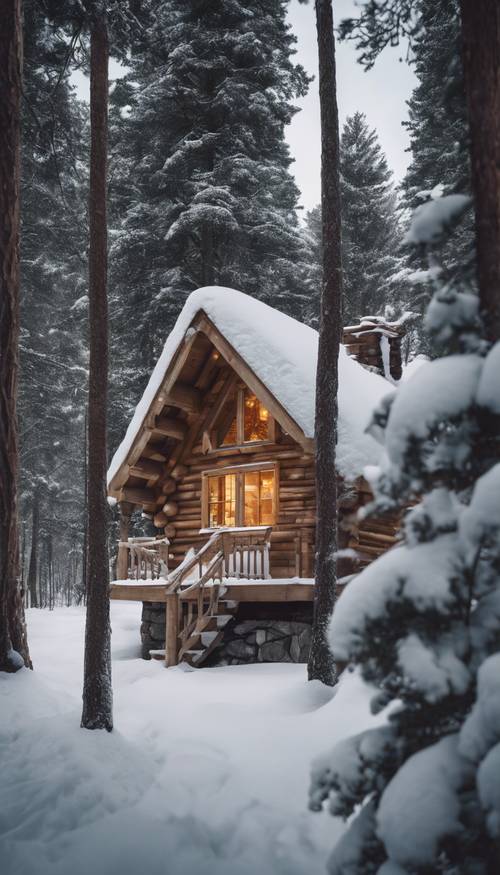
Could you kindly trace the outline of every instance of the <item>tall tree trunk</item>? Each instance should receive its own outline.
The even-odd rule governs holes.
[[[84,435],[84,455],[83,459],[84,477],[84,502],[83,525],[82,562],[82,601],[85,606],[87,602],[87,576],[88,554],[88,442],[87,438],[88,432],[88,412],[86,408],[85,412]]]
[[[480,302],[488,337],[493,342],[500,340],[500,3],[496,0],[461,0],[461,11],[464,73],[470,131],[471,166],[476,222],[477,264]]]
[[[90,200],[89,207],[90,234],[89,277],[90,360],[89,365],[88,438],[88,583],[85,645],[82,728],[112,730],[112,701],[110,637],[109,572],[107,541],[106,471],[107,467],[106,440],[107,379],[108,373],[107,282],[107,227],[106,204],[107,164],[108,49],[107,25],[104,13],[98,13],[91,24],[91,90],[90,94],[91,116]]]
[[[338,361],[341,327],[342,286],[338,112],[336,94],[336,72],[332,6],[331,0],[315,0],[319,63],[319,85],[322,151],[321,160],[321,182],[323,274],[317,369],[315,422],[317,508],[314,613],[311,648],[308,664],[308,677],[332,686],[336,680],[336,668],[333,655],[328,644],[328,627],[335,601],[337,532],[337,501],[336,468]]]
[[[4,0],[1,9],[0,40],[0,671],[16,671],[21,665],[21,660],[13,652],[18,645],[25,664],[30,664],[24,621],[24,612],[19,588],[18,501],[17,489],[18,469],[18,439],[17,408],[19,321],[19,195],[20,173],[20,108],[22,65],[22,43],[21,0]]]
[[[32,525],[31,536],[30,557],[28,569],[27,585],[30,595],[30,606],[36,609],[39,605],[37,594],[37,577],[38,555],[39,524],[40,488],[37,484],[33,492],[32,505]]]

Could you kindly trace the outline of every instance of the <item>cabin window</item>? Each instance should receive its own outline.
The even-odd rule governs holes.
[[[240,388],[230,403],[233,413],[230,419],[229,426],[225,428],[220,446],[237,446],[246,443],[269,441],[274,439],[273,430],[274,422],[269,412],[256,396],[248,388]]]
[[[225,526],[236,526],[236,475],[232,474],[219,476],[213,476],[208,478],[208,523],[209,527],[214,528]]]
[[[238,526],[274,525],[276,517],[277,473],[274,464],[253,469],[227,469],[223,472],[207,472],[203,477],[204,499],[204,517],[203,524],[211,528]]]
[[[274,471],[247,472],[243,476],[244,502],[244,526],[272,525],[274,521],[273,507],[274,493]]]

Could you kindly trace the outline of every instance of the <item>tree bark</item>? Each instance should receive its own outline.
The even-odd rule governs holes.
[[[88,584],[85,645],[82,727],[89,729],[113,729],[110,639],[109,573],[107,538],[108,514],[106,496],[106,420],[108,364],[107,289],[107,201],[106,197],[107,175],[108,43],[107,27],[104,13],[98,12],[91,24],[91,89],[90,96],[91,118],[90,198],[89,205],[90,240],[89,263],[89,293],[90,347],[88,415]]]
[[[20,107],[22,76],[22,41],[21,0],[3,0],[0,33],[0,671],[16,671],[21,665],[21,660],[13,652],[17,645],[26,665],[30,665],[22,602],[19,585],[18,504],[18,443],[17,404],[19,341],[19,204],[20,170]]]
[[[336,468],[338,361],[341,327],[342,284],[338,112],[336,94],[336,72],[332,6],[331,0],[315,0],[319,63],[319,87],[321,123],[322,154],[321,158],[323,274],[317,369],[315,422],[317,507],[314,612],[311,649],[308,664],[308,677],[332,686],[336,681],[336,668],[334,658],[328,643],[328,628],[335,601],[337,530],[337,501]]]
[[[40,488],[37,484],[33,492],[32,505],[32,525],[31,536],[30,557],[28,569],[27,583],[27,587],[30,594],[30,607],[35,608],[39,607],[39,603],[37,595],[37,575],[38,555],[39,521]]]
[[[470,133],[471,167],[476,223],[477,267],[480,303],[488,338],[493,342],[500,340],[500,5],[498,0],[461,0],[461,18],[464,74]]]

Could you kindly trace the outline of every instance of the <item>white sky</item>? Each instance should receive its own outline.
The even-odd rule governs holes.
[[[402,179],[409,159],[405,151],[410,142],[401,122],[407,118],[406,102],[417,82],[412,70],[404,60],[405,48],[386,48],[373,67],[368,73],[357,63],[353,42],[336,42],[337,65],[337,85],[340,121],[342,126],[346,116],[358,111],[365,113],[369,125],[377,130],[381,144],[397,180]],[[317,77],[311,84],[308,95],[296,104],[301,107],[289,128],[287,137],[295,162],[291,168],[302,194],[302,203],[308,210],[320,201],[320,125]],[[304,66],[308,73],[317,75],[317,51],[314,4],[312,0],[307,5],[299,4],[298,0],[291,0],[289,18],[298,40],[296,60]],[[335,25],[345,17],[357,17],[355,0],[334,0]]]
[[[340,121],[342,126],[346,116],[359,110],[365,113],[369,125],[377,130],[381,144],[397,180],[402,179],[409,157],[405,151],[408,145],[408,136],[401,123],[407,116],[406,102],[416,83],[413,71],[401,57],[405,55],[405,48],[386,48],[371,71],[365,72],[357,62],[353,42],[337,43],[337,80]],[[288,130],[287,136],[294,162],[291,168],[302,194],[301,203],[308,210],[320,201],[320,122],[317,78],[311,83],[308,95],[296,103],[300,108]],[[307,72],[317,76],[317,49],[315,23],[314,0],[304,5],[295,0],[290,1],[289,20],[298,39],[296,60],[304,66]],[[345,17],[356,16],[356,0],[334,0],[335,24]],[[79,71],[72,77],[81,98],[88,99],[88,80]],[[110,64],[110,78],[120,76],[120,66],[112,60]]]

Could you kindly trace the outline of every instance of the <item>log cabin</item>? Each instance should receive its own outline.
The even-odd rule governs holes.
[[[167,341],[125,435],[108,468],[108,494],[120,507],[120,536],[111,598],[142,601],[142,657],[163,659],[168,667],[185,660],[194,666],[259,661],[306,661],[309,647],[313,598],[316,507],[315,483],[314,419],[317,331],[255,299],[231,289],[213,287],[196,290],[188,298]],[[401,327],[372,318],[345,329],[339,360],[339,407],[336,475],[340,494],[340,590],[350,575],[394,544],[397,522],[389,520],[357,520],[355,511],[370,500],[370,490],[362,471],[380,460],[381,448],[365,430],[374,408],[401,375],[400,355]],[[130,517],[139,508],[155,525],[154,537],[129,538]]]

